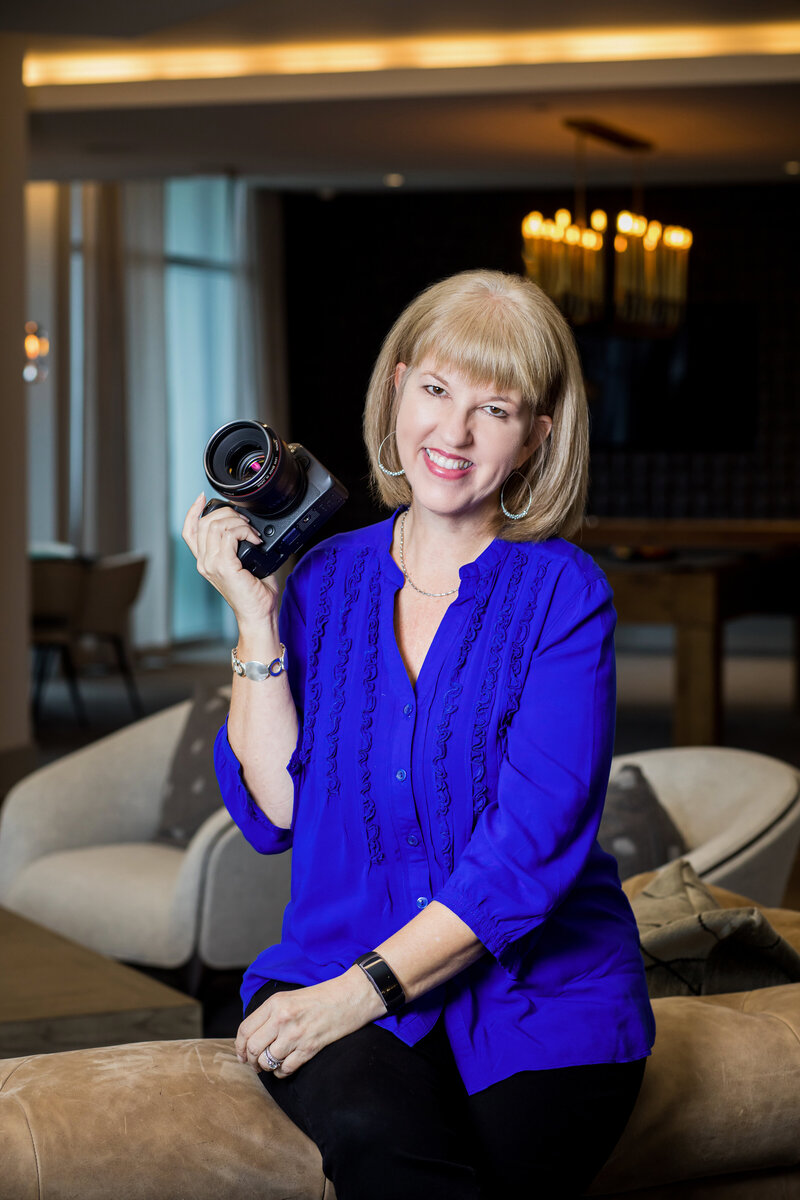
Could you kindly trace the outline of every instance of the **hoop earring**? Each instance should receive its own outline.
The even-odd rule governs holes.
[[[402,468],[397,471],[392,471],[386,468],[381,461],[381,451],[387,440],[391,437],[395,435],[396,431],[391,431],[382,441],[378,449],[377,461],[379,469],[387,476],[395,477],[405,475],[405,472]]]
[[[525,478],[520,471],[514,470],[504,483],[501,489],[500,498],[500,506],[504,515],[510,520],[520,520],[527,516],[531,507],[533,496],[531,485]],[[509,512],[504,503],[504,490],[509,481],[515,474],[519,474],[525,482],[528,488],[529,496],[527,505],[524,510],[516,514]]]

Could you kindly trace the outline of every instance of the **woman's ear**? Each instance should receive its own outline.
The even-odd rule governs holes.
[[[543,414],[535,419],[533,433],[535,440],[532,449],[536,449],[540,445],[551,435],[552,431],[553,422],[551,417]]]
[[[405,363],[399,362],[396,367],[394,374],[394,384],[396,392],[399,392],[402,380],[408,368]]]
[[[521,449],[517,464],[517,470],[526,462],[540,445],[551,435],[553,422],[551,417],[543,414],[535,418],[529,435]]]

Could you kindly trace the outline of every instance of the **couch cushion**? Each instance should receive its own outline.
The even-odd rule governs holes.
[[[27,1200],[28,1196],[65,1200],[176,1200],[185,1196],[197,1200],[329,1200],[318,1150],[268,1096],[252,1068],[237,1061],[231,1041],[197,1040],[149,1043],[43,1055],[0,1063],[0,1126],[5,1134],[0,1175],[0,1200]]]
[[[617,1147],[588,1192],[589,1196],[614,1194],[635,1188],[701,1177],[798,1165],[800,1154],[800,985],[791,985],[717,997],[672,997],[653,1000],[657,1034],[636,1107]]]
[[[639,766],[628,764],[620,768],[609,782],[598,838],[601,847],[616,858],[621,879],[657,868],[685,853],[688,848],[683,838],[666,809],[661,805],[655,792]]]
[[[18,874],[4,900],[5,906],[102,954],[128,961],[172,966],[186,962],[192,953],[193,923],[186,920],[175,899],[179,873],[185,857],[184,851],[150,843],[90,847],[47,855],[32,862]]]
[[[175,749],[163,791],[161,820],[155,841],[184,849],[205,820],[221,807],[222,803],[213,766],[213,744],[217,733],[225,718],[229,703],[230,687],[197,689],[183,731]]]
[[[260,1200],[292,1196],[296,1200],[332,1200],[332,1189],[324,1182],[318,1150],[276,1108],[250,1068],[236,1061],[231,1041],[188,1040],[50,1054],[0,1063],[0,1126],[13,1135],[4,1142],[0,1200],[19,1200],[27,1194],[87,1200],[151,1200],[156,1197],[192,1196],[193,1200]],[[672,997],[654,1001],[657,1035],[637,1104],[619,1143],[588,1194],[607,1195],[694,1178],[795,1166],[800,1160],[800,985],[718,997]],[[5,1122],[2,1105],[26,1112],[26,1122]],[[42,1190],[14,1191],[15,1180],[32,1177]]]
[[[662,868],[631,903],[638,925],[650,996],[703,995],[736,992],[749,988],[766,988],[800,980],[800,954],[776,932],[763,912],[754,905],[723,909],[686,860],[679,860]]]

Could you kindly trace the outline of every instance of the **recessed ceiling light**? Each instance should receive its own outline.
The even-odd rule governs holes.
[[[386,187],[393,188],[398,188],[403,186],[405,182],[405,176],[399,173],[388,173],[383,176],[383,182]]]

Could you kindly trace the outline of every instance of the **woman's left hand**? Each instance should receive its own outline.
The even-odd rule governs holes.
[[[323,983],[288,991],[277,991],[244,1020],[238,1030],[235,1045],[237,1055],[242,1062],[249,1062],[258,1072],[271,1069],[264,1055],[265,1050],[282,1065],[272,1071],[276,1078],[286,1078],[326,1046],[385,1014],[383,1003],[362,970],[352,966],[346,973]]]

